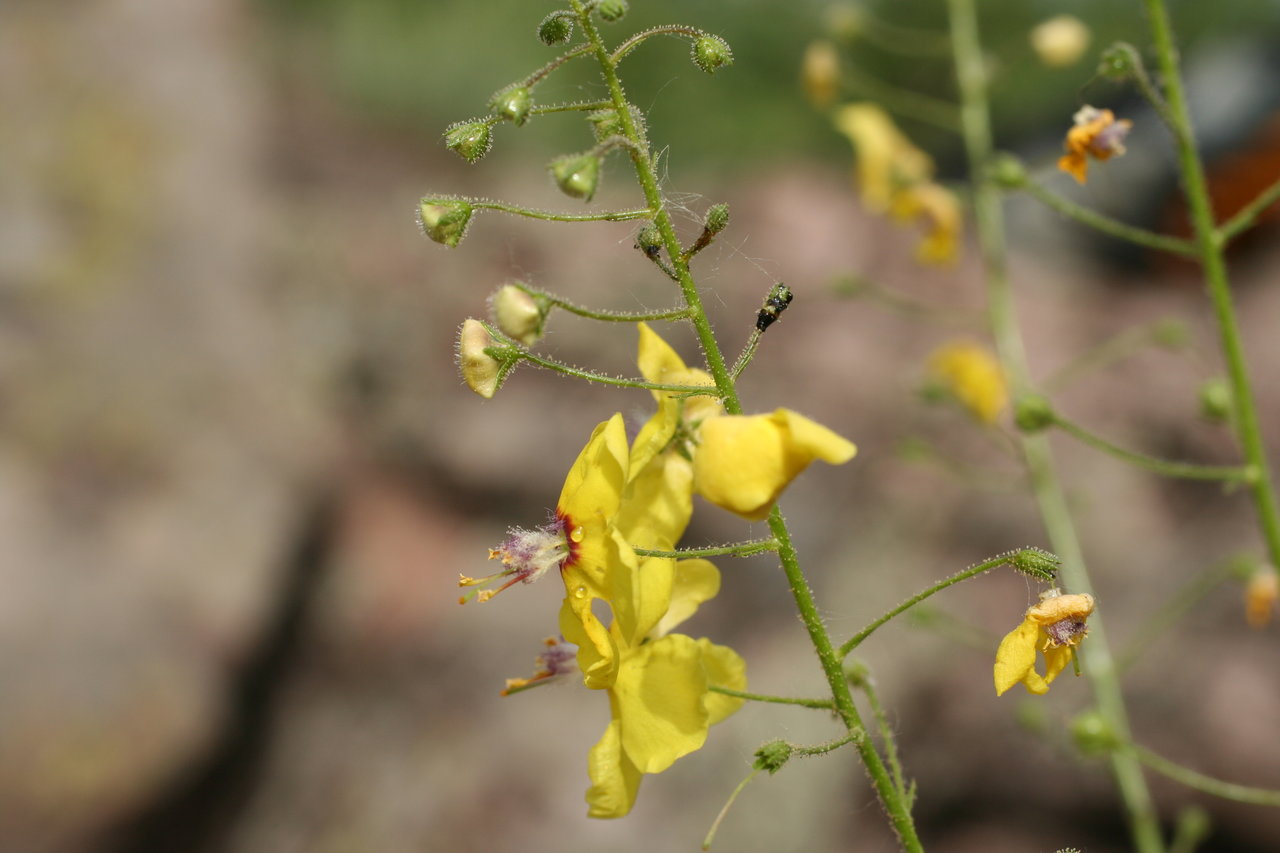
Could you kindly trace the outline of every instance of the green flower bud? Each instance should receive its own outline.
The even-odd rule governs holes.
[[[542,336],[544,325],[550,306],[545,300],[539,300],[515,284],[506,284],[491,297],[490,303],[494,320],[502,332],[526,346],[531,346]]]
[[[1124,42],[1117,42],[1104,50],[1101,55],[1098,70],[1099,75],[1114,81],[1122,81],[1132,77],[1140,61],[1134,46]]]
[[[727,225],[729,221],[729,206],[725,203],[718,203],[709,208],[704,219],[704,227],[705,231],[712,235],[720,233]]]
[[[1215,378],[1207,381],[1202,385],[1199,391],[1200,413],[1205,419],[1219,423],[1226,423],[1230,421],[1233,410],[1233,396],[1232,389],[1228,381],[1222,378]]]
[[[656,257],[661,250],[663,245],[662,235],[656,225],[650,222],[643,227],[637,234],[635,246],[650,257]]]
[[[694,40],[692,51],[693,62],[704,72],[711,74],[721,67],[732,64],[733,59],[731,50],[727,42],[721,37],[707,34],[701,36]]]
[[[609,22],[617,21],[623,17],[627,12],[629,7],[626,0],[600,0],[596,7],[598,13],[602,20]]]
[[[552,162],[549,167],[558,187],[569,196],[590,201],[598,186],[601,160],[598,155],[591,153],[573,155],[567,155]]]
[[[753,767],[758,770],[766,770],[772,775],[782,768],[790,758],[794,749],[791,744],[781,740],[777,740],[766,744],[756,751]]]
[[[480,121],[460,122],[448,127],[444,136],[446,146],[457,153],[469,163],[475,163],[490,151],[492,140],[491,128],[488,122]]]
[[[1024,548],[1010,555],[1007,562],[1019,572],[1043,581],[1053,581],[1062,562],[1056,555],[1038,548]]]
[[[523,125],[528,117],[532,104],[531,93],[527,87],[519,85],[514,85],[496,93],[490,100],[489,105],[491,110],[494,114],[511,121],[517,126]]]
[[[1019,429],[1027,433],[1038,432],[1053,424],[1055,415],[1051,405],[1047,398],[1037,395],[1028,395],[1021,398],[1016,402],[1014,420]]]
[[[870,671],[866,664],[861,661],[856,660],[846,665],[845,670],[845,677],[851,687],[860,690],[864,688],[868,683],[870,679]]]
[[[1070,729],[1073,740],[1081,753],[1087,756],[1096,756],[1112,751],[1120,745],[1119,739],[1101,714],[1094,709],[1077,715],[1070,724]]]
[[[463,237],[474,211],[473,205],[466,201],[455,199],[435,199],[425,198],[420,201],[419,219],[422,230],[432,240],[451,248],[455,247]]]
[[[551,45],[558,44],[568,41],[572,35],[573,25],[573,19],[569,12],[558,10],[549,14],[539,25],[537,35],[544,44]]]
[[[589,112],[587,118],[591,123],[594,136],[598,143],[612,136],[626,135],[625,129],[617,111],[613,107]],[[645,132],[645,124],[643,116],[633,105],[627,104],[632,123],[642,139]]]
[[[1024,165],[1016,156],[1006,153],[999,153],[990,164],[990,176],[1001,188],[1016,189],[1025,185],[1027,177]]]

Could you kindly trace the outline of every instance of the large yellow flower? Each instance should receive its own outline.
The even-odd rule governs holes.
[[[786,408],[764,415],[726,415],[718,401],[710,397],[685,398],[681,415],[676,397],[669,392],[654,392],[661,408],[642,430],[636,444],[649,453],[659,453],[664,448],[673,448],[677,454],[692,457],[693,489],[709,501],[754,521],[763,519],[786,486],[816,458],[839,465],[854,457],[857,447],[825,427]],[[641,323],[638,362],[642,373],[649,381],[679,384],[711,384],[706,372],[687,367],[674,350],[645,324]],[[633,466],[641,459],[633,455]]]
[[[979,422],[993,425],[1008,404],[1008,389],[1003,370],[999,363],[987,349],[975,343],[961,341],[950,343],[934,351],[929,360],[929,371]]]
[[[1047,692],[1050,684],[1072,660],[1075,646],[1087,635],[1087,617],[1094,611],[1095,603],[1090,594],[1062,594],[1056,590],[1050,590],[1041,602],[1027,610],[1023,622],[1003,639],[997,651],[994,672],[995,687],[999,696],[1020,682],[1033,694],[1041,695]],[[1040,676],[1035,667],[1037,649],[1045,657],[1045,674]]]

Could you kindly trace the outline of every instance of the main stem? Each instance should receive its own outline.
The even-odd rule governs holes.
[[[1174,132],[1181,177],[1207,286],[1215,311],[1221,344],[1233,392],[1235,421],[1244,456],[1258,474],[1250,487],[1272,567],[1280,572],[1280,513],[1264,446],[1237,322],[1223,253],[1226,237],[1217,228],[1181,80],[1178,55],[1165,3],[1161,0],[1144,0],[1163,81],[1171,126]]]
[[[742,414],[742,408],[734,383],[712,329],[661,194],[647,144],[635,126],[618,75],[592,18],[584,9],[583,0],[570,0],[587,39],[594,45],[595,53],[625,136],[636,144],[629,149],[638,179],[673,268],[707,364],[728,414]],[[908,853],[923,853],[910,812],[860,719],[840,660],[820,616],[792,544],[787,525],[775,505],[767,521],[778,544],[779,559],[833,695],[837,713],[856,742],[860,756],[903,847]]]
[[[1030,387],[1029,372],[1009,281],[1000,192],[991,180],[988,168],[993,152],[986,86],[986,71],[973,0],[948,0],[956,73],[962,104],[962,125],[972,179],[977,229],[988,282],[989,316],[999,355],[1016,393],[1025,393]],[[1022,445],[1033,488],[1053,551],[1063,560],[1062,575],[1074,592],[1092,592],[1092,588],[1077,535],[1045,436],[1023,435]],[[1163,853],[1164,847],[1156,813],[1140,766],[1133,756],[1119,750],[1110,754],[1112,769],[1129,815],[1135,847],[1141,853]],[[1098,710],[1110,727],[1123,741],[1128,741],[1129,723],[1115,665],[1105,634],[1103,621],[1096,612],[1091,618],[1087,672],[1093,684]]]

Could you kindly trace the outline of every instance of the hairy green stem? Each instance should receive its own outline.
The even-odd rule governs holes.
[[[1176,144],[1180,174],[1206,282],[1216,315],[1221,345],[1231,385],[1236,428],[1247,464],[1258,473],[1250,488],[1271,564],[1280,573],[1280,513],[1257,414],[1223,253],[1226,236],[1215,227],[1214,215],[1182,85],[1179,58],[1164,0],[1143,0],[1163,81]]]
[[[615,66],[628,54],[644,41],[653,36],[662,34],[683,35],[695,40],[707,33],[697,28],[684,25],[661,25],[634,34],[616,48],[610,56],[611,63]]]
[[[609,211],[591,214],[566,214],[524,207],[507,203],[481,200],[456,198],[442,198],[441,201],[466,201],[477,209],[488,209],[540,220],[568,222],[617,221],[631,221],[650,218],[652,212],[649,208],[618,211]],[[429,202],[437,199],[427,198],[423,202]]]
[[[526,350],[519,354],[520,359],[546,369],[595,383],[620,387],[675,392],[695,396],[716,396],[718,392],[709,386],[698,386],[655,383],[644,380],[614,377],[575,367],[558,361],[540,356]]]
[[[680,559],[717,556],[734,556],[743,557],[777,550],[778,544],[772,539],[762,539],[727,545],[670,550],[663,550],[640,548],[632,548],[638,556]]]
[[[829,699],[816,699],[789,697],[784,697],[740,691],[715,685],[708,685],[709,691],[746,700],[767,703],[793,705],[822,710],[834,710],[834,703]]]
[[[1085,351],[1041,381],[1040,386],[1045,392],[1054,392],[1062,390],[1079,378],[1093,371],[1100,370],[1122,361],[1150,346],[1159,346],[1171,349],[1182,346],[1181,341],[1170,342],[1171,335],[1184,336],[1181,324],[1174,326],[1177,321],[1169,320],[1159,320],[1148,324],[1126,329]]]
[[[1002,364],[1017,392],[1029,388],[1029,373],[1008,275],[1001,196],[989,172],[993,151],[987,92],[986,65],[980,42],[974,0],[948,0],[957,79],[961,96],[965,143],[974,184],[974,205],[978,234],[988,282],[989,317]],[[1092,587],[1074,526],[1045,436],[1024,434],[1022,441],[1024,455],[1051,547],[1062,560],[1062,578],[1075,592],[1090,592]],[[1130,822],[1132,836],[1138,853],[1163,853],[1165,847],[1155,809],[1141,767],[1133,756],[1120,751],[1111,754],[1111,764]],[[1099,712],[1118,736],[1128,739],[1129,726],[1122,691],[1106,637],[1105,622],[1097,612],[1090,618],[1089,672]]]
[[[856,679],[855,686],[866,696],[877,724],[889,766],[896,786],[902,797],[907,800],[909,807],[913,798],[913,793],[909,790],[898,752],[896,741],[886,713],[880,702],[872,679],[869,674],[864,672]]]
[[[1076,203],[1050,190],[1044,186],[1028,178],[1017,186],[1055,211],[1079,223],[1111,236],[1139,245],[1187,257],[1198,256],[1197,246],[1191,240],[1160,234],[1127,224]]]
[[[1252,483],[1257,475],[1257,471],[1250,466],[1214,466],[1165,460],[1123,448],[1093,433],[1055,412],[1051,416],[1053,425],[1085,444],[1129,464],[1172,478]]]

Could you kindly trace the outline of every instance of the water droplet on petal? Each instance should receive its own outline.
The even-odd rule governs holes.
[[[585,534],[583,527],[577,526],[570,532],[569,537],[574,543],[579,543],[583,541]]]
[[[575,589],[573,593],[576,598],[581,599],[586,597],[587,593],[586,587],[580,585]]]

